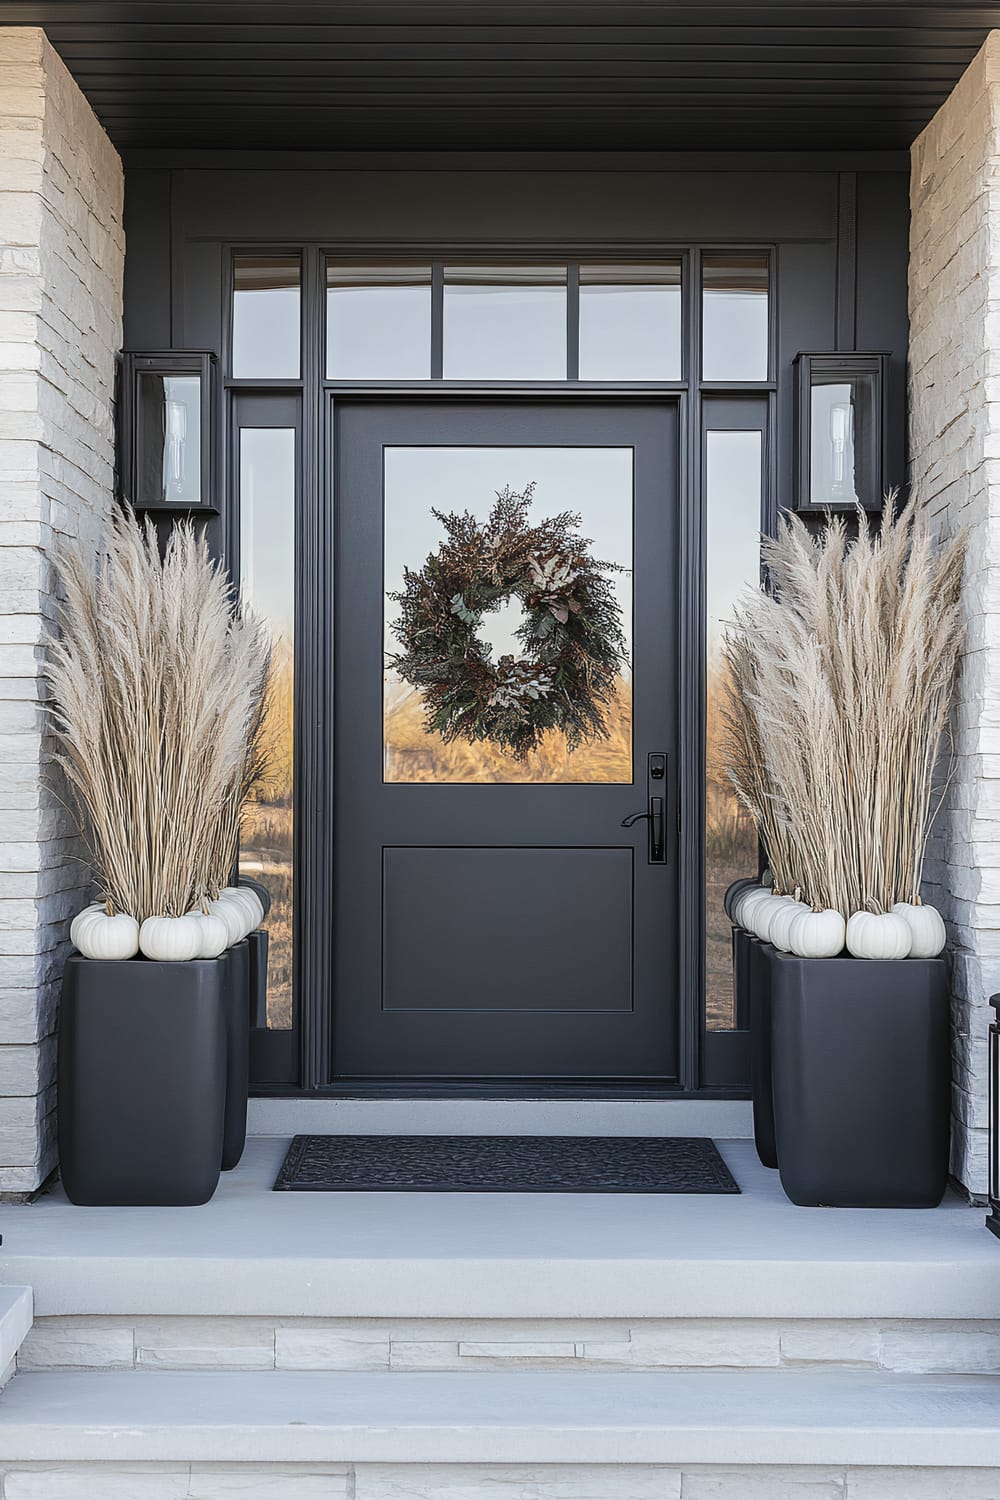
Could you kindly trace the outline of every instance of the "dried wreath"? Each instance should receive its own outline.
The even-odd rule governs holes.
[[[537,747],[548,730],[563,731],[570,751],[589,738],[608,737],[604,711],[613,698],[626,653],[620,607],[607,574],[625,569],[589,557],[590,540],[579,536],[580,516],[569,511],[531,524],[529,518],[535,484],[520,493],[504,488],[484,523],[469,514],[432,512],[446,532],[445,540],[419,571],[405,570],[403,590],[389,595],[401,608],[392,629],[403,650],[388,660],[402,678],[421,691],[427,732],[438,732],[446,740],[490,741],[520,759]],[[521,601],[526,617],[516,633],[522,655],[504,655],[494,664],[490,645],[477,635],[483,618],[514,597]]]

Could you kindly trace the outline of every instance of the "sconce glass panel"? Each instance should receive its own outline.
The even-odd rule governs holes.
[[[162,504],[200,505],[202,501],[201,473],[202,467],[201,434],[201,377],[196,374],[175,374],[146,370],[137,374],[137,488],[136,503],[140,506],[154,506]]]
[[[869,488],[872,464],[871,446],[876,434],[877,380],[875,372],[861,373],[845,379],[842,373],[813,369],[810,393],[810,504],[814,506],[833,506],[871,503]]]

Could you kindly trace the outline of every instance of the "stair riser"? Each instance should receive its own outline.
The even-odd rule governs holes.
[[[132,1500],[231,1500],[237,1493],[241,1500],[477,1500],[487,1493],[491,1500],[747,1500],[751,1496],[764,1500],[997,1500],[998,1470],[740,1466],[675,1468],[660,1466],[479,1465],[177,1464],[51,1464],[19,1464],[0,1469],[5,1500]]]
[[[198,1317],[79,1317],[37,1317],[17,1356],[20,1370],[119,1369],[131,1368],[349,1371],[489,1370],[512,1369],[589,1371],[728,1368],[795,1369],[810,1367],[880,1370],[901,1373],[1000,1374],[1000,1320],[724,1320],[720,1319],[574,1320],[495,1320],[479,1321]]]

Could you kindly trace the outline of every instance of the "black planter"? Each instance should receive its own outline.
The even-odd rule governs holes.
[[[268,933],[266,929],[257,929],[250,933],[247,940],[249,947],[249,1005],[250,1025],[255,1028],[267,1028]]]
[[[244,940],[230,948],[224,956],[226,965],[225,986],[227,1057],[224,1132],[221,1162],[224,1171],[232,1170],[241,1160],[246,1141],[249,1070],[250,962],[249,942]]]
[[[950,1032],[947,966],[943,959],[914,960],[800,959],[762,945],[762,956],[770,975],[771,1039],[775,1140],[782,1189],[796,1205],[890,1208],[935,1207],[945,1192],[949,1157],[950,1093]]]
[[[136,959],[124,962],[94,961],[75,955],[67,961],[63,981],[58,1044],[58,1120],[62,1180],[70,1201],[82,1205],[167,1206],[201,1204],[211,1198],[220,1177],[226,1092],[226,963],[223,959],[168,963]]]
[[[770,1170],[778,1167],[775,1133],[772,1074],[770,984],[771,971],[767,955],[774,951],[754,936],[744,932],[748,1022],[750,1035],[750,1062],[754,1136],[756,1150],[761,1163]]]

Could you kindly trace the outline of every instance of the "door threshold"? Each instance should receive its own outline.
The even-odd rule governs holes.
[[[752,1137],[752,1110],[749,1100],[717,1097],[680,1097],[675,1093],[656,1096],[631,1094],[614,1097],[577,1094],[511,1097],[406,1096],[402,1095],[258,1097],[249,1100],[248,1129],[251,1135],[288,1136],[299,1134],[402,1134],[636,1135],[709,1136],[728,1139]]]

